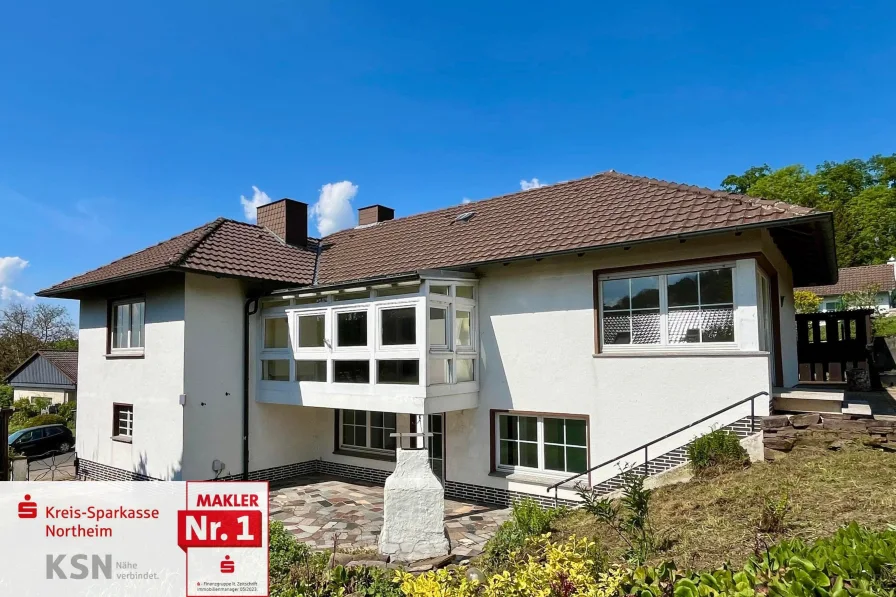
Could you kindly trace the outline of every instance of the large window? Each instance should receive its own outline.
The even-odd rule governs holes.
[[[605,346],[622,345],[679,345],[687,343],[734,343],[733,269],[729,268],[715,268],[695,271],[631,277],[616,277],[600,280],[600,296],[602,343]]]
[[[144,319],[145,303],[141,298],[136,300],[117,301],[112,304],[112,316],[111,347],[113,351],[117,350],[140,349],[144,347],[144,331],[145,323]]]
[[[552,473],[574,473],[587,471],[587,425],[584,419],[541,416],[528,416],[509,414],[500,414],[497,418],[497,461],[499,468],[506,470],[527,469]]]
[[[395,413],[354,410],[340,410],[341,422],[340,426],[341,432],[340,447],[352,449],[365,450],[380,452],[393,452],[396,447],[396,438],[390,435],[396,433],[396,417]]]

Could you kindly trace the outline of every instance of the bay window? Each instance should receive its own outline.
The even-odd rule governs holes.
[[[687,271],[672,271],[653,275],[629,276],[623,275],[601,278],[600,283],[600,318],[601,340],[604,347],[623,345],[639,345],[670,346],[692,343],[734,343],[734,306],[733,268],[718,267]]]
[[[497,457],[496,461],[499,469],[511,471],[518,470],[528,470],[553,474],[585,472],[588,468],[587,445],[587,424],[585,419],[550,416],[503,414],[497,415]]]
[[[339,410],[341,435],[339,444],[341,448],[378,452],[394,452],[396,445],[396,438],[390,435],[396,433],[396,413],[355,410]]]

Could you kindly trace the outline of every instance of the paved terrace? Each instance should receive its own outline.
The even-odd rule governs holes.
[[[324,476],[307,476],[288,481],[270,490],[270,514],[273,519],[278,520],[299,539],[316,549],[333,548],[335,537],[339,550],[358,549],[376,549],[383,522],[383,487],[364,482]],[[461,559],[478,555],[500,525],[509,518],[510,510],[445,499],[446,522],[452,553]]]

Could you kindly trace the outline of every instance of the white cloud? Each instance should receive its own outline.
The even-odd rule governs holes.
[[[338,231],[351,227],[355,224],[355,212],[351,203],[358,191],[358,186],[349,181],[343,181],[325,184],[320,191],[319,199],[310,209],[311,218],[316,218],[319,235],[323,237]]]
[[[469,198],[465,197],[462,200],[462,204],[467,204],[472,202],[473,201]]]
[[[540,182],[538,178],[533,178],[529,181],[525,180],[520,180],[520,186],[523,191],[528,190],[546,186],[546,183]]]
[[[12,280],[14,276],[24,269],[28,265],[28,261],[16,256],[12,257],[0,257],[0,285],[4,284]]]
[[[24,300],[31,301],[36,300],[33,295],[27,295],[6,285],[9,282],[20,272],[26,268],[29,262],[16,256],[11,257],[0,257],[0,302],[4,302],[13,300],[20,301]]]
[[[13,301],[33,301],[37,298],[33,295],[28,295],[4,285],[0,287],[0,302]]]
[[[245,219],[251,222],[256,222],[256,211],[258,207],[271,203],[271,199],[265,192],[261,191],[258,187],[253,185],[253,194],[251,198],[241,195],[240,200],[243,207]]]

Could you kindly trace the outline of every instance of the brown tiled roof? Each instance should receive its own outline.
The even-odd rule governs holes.
[[[306,248],[287,245],[267,228],[222,218],[37,293],[42,296],[61,296],[74,290],[126,278],[173,269],[227,275],[283,283],[287,286],[326,285],[413,272],[421,269],[463,267],[530,256],[545,255],[717,230],[782,223],[821,212],[793,205],[611,172],[338,232],[318,241],[310,238]],[[470,218],[457,218],[466,212]]]
[[[39,350],[38,354],[49,361],[54,365],[67,377],[75,384],[77,384],[78,370],[78,351]]]
[[[128,256],[40,291],[37,295],[48,296],[122,279],[173,269],[202,272],[304,285],[312,283],[317,250],[316,241],[310,238],[308,248],[289,246],[265,228],[232,220],[220,218],[214,221]]]
[[[832,285],[804,287],[794,289],[809,291],[821,296],[841,295],[848,292],[862,291],[871,286],[878,286],[881,291],[889,291],[896,290],[896,276],[894,276],[894,267],[889,264],[874,265],[840,268],[838,282]]]
[[[711,230],[769,223],[820,213],[809,208],[617,173],[610,171],[586,178],[519,192],[494,198],[339,232],[322,239],[323,247],[317,284],[328,284],[431,268],[447,268],[528,256],[584,249]],[[474,215],[466,222],[455,219],[466,211]]]

